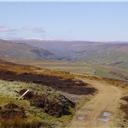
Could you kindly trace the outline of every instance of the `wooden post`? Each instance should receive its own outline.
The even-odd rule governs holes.
[[[26,89],[28,90],[24,92],[18,99],[19,100],[26,95],[29,91],[29,89]]]

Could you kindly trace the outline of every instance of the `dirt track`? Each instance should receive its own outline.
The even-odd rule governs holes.
[[[77,111],[71,123],[68,127],[69,128],[117,128],[115,125],[115,117],[118,110],[121,95],[121,91],[118,88],[107,83],[95,80],[91,80],[85,79],[83,80],[90,84],[94,86],[98,91],[98,92],[89,102],[85,103],[85,105]],[[101,114],[105,114],[106,112],[108,115],[109,116],[104,116]],[[107,113],[108,112],[110,113]]]

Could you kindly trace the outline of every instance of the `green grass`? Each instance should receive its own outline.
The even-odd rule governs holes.
[[[63,116],[59,118],[52,116],[43,112],[42,109],[32,106],[31,106],[29,101],[27,100],[21,99],[23,100],[17,100],[17,97],[21,96],[18,93],[16,93],[22,89],[26,88],[38,92],[38,94],[44,94],[42,93],[49,94],[47,93],[51,94],[49,98],[51,98],[51,100],[54,96],[58,96],[59,94],[59,93],[52,89],[49,90],[51,90],[49,93],[48,89],[49,91],[48,87],[37,84],[30,83],[18,82],[9,82],[2,80],[0,80],[0,106],[3,106],[8,103],[13,103],[19,106],[24,108],[27,116],[22,122],[24,124],[24,128],[26,127],[29,128],[28,124],[33,124],[33,125],[37,123],[38,122],[40,122],[51,125],[60,127],[64,127],[68,123],[71,121],[72,117],[72,115],[67,116]],[[43,128],[47,127],[46,128],[49,126],[47,125]],[[73,110],[71,110],[72,112],[73,114]],[[35,128],[37,127],[33,127],[31,128]],[[21,119],[20,122],[21,123]],[[28,123],[25,123],[26,122]]]
[[[117,77],[109,72],[109,71],[101,69],[96,69],[96,70],[95,74],[102,77],[109,78],[119,79],[119,77]]]

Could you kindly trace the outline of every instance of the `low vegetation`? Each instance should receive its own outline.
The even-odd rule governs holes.
[[[83,82],[80,80],[76,79],[73,75],[68,72],[55,71],[55,72],[51,70],[38,68],[30,66],[13,64],[14,63],[5,62],[1,61],[0,66],[0,127],[3,128],[50,128],[63,127],[67,125],[71,120],[75,111],[77,102],[75,100],[71,100],[70,96],[67,96],[67,94],[74,95],[78,97],[84,95],[90,95],[95,93],[96,89],[92,87],[88,84]],[[23,99],[18,100],[18,96],[19,97],[29,88],[29,92],[23,97]]]
[[[54,127],[58,126],[62,127],[71,120],[74,112],[75,103],[64,96],[57,92],[53,89],[46,86],[43,86],[38,84],[19,82],[9,82],[1,80],[0,81],[0,126],[3,128],[11,128],[9,127],[18,128],[37,128],[44,127],[49,128],[54,126]],[[18,96],[19,98],[27,88],[28,89],[30,90],[24,98],[20,100],[18,100]]]
[[[51,87],[57,90],[62,91],[69,93],[78,95],[87,94],[93,94],[96,90],[92,87],[90,86],[86,83],[75,79],[74,75],[70,74],[69,72],[55,71],[50,70],[46,69],[36,68],[37,67],[28,66],[26,69],[26,66],[17,65],[12,63],[4,63],[0,65],[0,79],[2,79],[8,81],[20,81],[30,83],[35,83],[45,85],[49,87]],[[7,64],[7,68],[6,66]]]
[[[121,122],[120,120],[121,124],[120,122],[119,125],[121,128],[127,128],[128,126],[128,96],[126,95],[125,97],[124,95],[121,99],[122,101],[120,105],[121,115]]]
[[[30,91],[23,97],[31,102],[30,103],[30,104],[38,108],[40,108],[46,113],[52,116],[60,117],[64,115],[69,115],[71,114],[70,109],[70,108],[74,108],[75,107],[75,103],[74,103],[62,95],[58,94],[38,94],[38,92],[33,93],[35,92],[34,91]],[[26,91],[26,89],[24,89],[20,91],[20,93],[21,95],[25,93]]]
[[[124,96],[123,98],[122,96],[122,100],[126,101],[124,102],[126,103],[122,103],[121,106],[121,111],[122,109],[125,114],[124,118],[127,120],[128,120],[128,96]]]

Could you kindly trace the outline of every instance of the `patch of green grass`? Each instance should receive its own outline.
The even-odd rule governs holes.
[[[109,70],[101,67],[97,67],[95,73],[95,75],[100,76],[105,78],[118,79],[122,79],[122,78],[115,74],[113,74],[111,73],[111,69]]]
[[[18,100],[17,98],[20,96],[18,92],[22,89],[24,89],[25,88],[35,92],[37,92],[37,94],[45,94],[49,95],[49,99],[54,99],[54,97],[58,97],[59,96],[59,92],[57,92],[51,88],[46,87],[48,86],[44,86],[37,84],[30,83],[18,82],[9,82],[2,80],[0,80],[0,106],[4,106],[5,104],[12,103],[24,108],[26,114],[26,118],[21,120],[12,120],[8,121],[8,123],[3,122],[1,125],[3,125],[3,128],[11,128],[7,126],[12,123],[15,127],[13,128],[17,128],[18,122],[19,124],[18,128],[39,128],[35,126],[39,123],[41,123],[44,125],[43,128],[47,128],[52,126],[59,127],[63,127],[67,125],[71,120],[72,119],[72,115],[66,115],[59,118],[52,116],[51,116],[48,114],[44,113],[42,109],[31,105],[29,101],[24,99]],[[73,110],[71,109],[70,110],[73,114]]]

